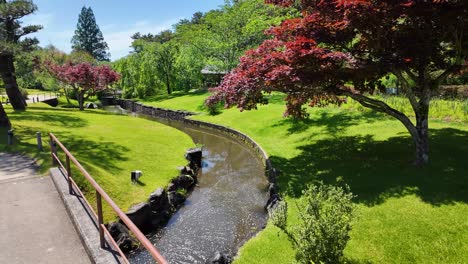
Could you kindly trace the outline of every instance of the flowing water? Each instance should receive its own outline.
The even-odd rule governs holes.
[[[241,245],[259,231],[266,223],[266,214],[264,209],[267,199],[266,191],[268,184],[262,163],[251,150],[241,143],[221,135],[198,128],[187,127],[180,122],[163,120],[158,120],[168,125],[178,128],[192,137],[195,143],[203,145],[203,165],[199,175],[199,182],[187,199],[184,206],[173,216],[165,228],[150,236],[150,239],[170,263],[204,263],[218,251],[234,256]],[[154,263],[150,255],[145,251],[139,251],[129,256],[130,263]]]

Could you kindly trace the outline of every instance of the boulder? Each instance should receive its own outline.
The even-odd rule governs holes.
[[[190,167],[194,170],[195,170],[202,167],[202,147],[198,147],[196,148],[191,148],[187,150],[185,156],[188,161],[190,161]]]
[[[164,227],[169,220],[172,215],[172,212],[169,208],[168,210],[162,211],[153,212],[151,219],[151,223],[153,228],[159,228]]]
[[[87,103],[85,106],[86,109],[97,109],[99,108],[97,104],[93,103]]]
[[[210,259],[207,262],[207,263],[212,264],[229,264],[232,262],[232,258],[228,255],[220,252],[216,252],[214,256]]]
[[[273,194],[269,199],[266,204],[265,209],[266,210],[269,212],[277,207],[278,202],[282,201],[282,198],[278,195],[280,194]]]
[[[149,203],[150,207],[153,212],[158,212],[167,210],[170,208],[169,201],[167,196],[167,192],[162,188],[159,188],[149,195]]]
[[[167,188],[166,188],[168,192],[175,191],[177,190],[177,186],[171,182],[171,183],[168,184]]]
[[[191,188],[195,183],[195,182],[194,178],[188,175],[180,175],[172,180],[171,183],[175,186],[176,190],[179,189],[185,189],[187,190]]]
[[[108,224],[107,228],[110,234],[121,250],[125,253],[127,253],[137,248],[138,248],[138,243],[136,239],[132,237],[129,233],[129,230],[125,226],[118,222],[113,222],[109,224]]]
[[[278,193],[278,189],[275,183],[270,183],[268,187],[268,192],[270,197],[273,196],[273,195]]]
[[[149,203],[140,203],[133,206],[128,210],[126,214],[139,229],[144,233],[150,232],[151,230],[151,209]]]
[[[173,208],[177,209],[178,208],[184,203],[186,199],[184,195],[176,191],[170,191],[172,192],[168,192],[168,196],[169,202]]]
[[[194,175],[195,177],[195,173],[193,169],[188,166],[182,166],[184,167],[179,167],[180,173],[182,175],[189,175],[193,177]]]
[[[116,242],[119,247],[124,253],[128,253],[138,248],[138,243],[135,238],[134,238],[128,234],[122,234]]]
[[[110,234],[114,239],[114,240],[118,240],[118,239],[122,233],[127,233],[128,235],[129,231],[128,228],[118,222],[112,222],[107,225],[107,228]]]

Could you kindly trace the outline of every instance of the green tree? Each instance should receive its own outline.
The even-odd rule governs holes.
[[[77,28],[71,42],[72,44],[72,49],[77,50],[82,50],[87,52],[93,56],[96,60],[101,61],[109,61],[110,54],[108,52],[108,46],[104,39],[101,31],[98,26],[93,12],[91,7],[86,8],[85,5],[82,9],[78,19]]]
[[[36,11],[37,8],[32,1],[24,0],[16,0],[12,1],[0,0],[0,74],[2,77],[6,92],[12,105],[15,110],[24,110],[26,107],[26,103],[19,89],[16,78],[15,71],[14,60],[15,54],[29,50],[39,42],[34,38],[23,38],[28,34],[36,32],[43,27],[36,25],[30,25],[22,27],[19,19]],[[10,125],[6,122],[7,118],[2,106],[0,106],[0,113],[2,125]]]
[[[206,58],[208,66],[219,71],[229,71],[237,65],[239,61],[239,57],[248,49],[258,46],[261,42],[267,38],[262,32],[273,25],[277,25],[286,18],[298,15],[294,8],[283,9],[273,6],[264,4],[262,0],[227,1],[221,10],[212,10],[204,14],[197,12],[189,23],[185,22],[176,25],[176,34],[180,42],[194,47],[200,51]]]

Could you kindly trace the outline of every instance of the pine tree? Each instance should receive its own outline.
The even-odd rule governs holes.
[[[13,1],[0,0],[0,72],[5,88],[7,94],[12,105],[15,110],[24,110],[27,105],[18,87],[15,74],[14,59],[15,54],[29,50],[39,42],[34,38],[24,38],[27,34],[34,33],[43,27],[36,25],[30,25],[22,27],[19,19],[34,12],[38,9],[31,0],[11,0]],[[9,126],[9,122],[3,109],[0,105],[0,125],[5,126]]]
[[[93,56],[96,60],[101,61],[109,61],[110,54],[108,52],[108,46],[103,37],[102,33],[97,25],[95,17],[91,7],[86,8],[85,5],[82,9],[78,19],[77,28],[71,42],[73,50],[83,50],[87,52]]]

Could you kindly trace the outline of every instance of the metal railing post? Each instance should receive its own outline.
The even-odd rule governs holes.
[[[43,151],[42,138],[41,132],[36,132],[37,143],[38,149],[39,151]]]
[[[105,243],[103,225],[103,217],[102,202],[101,195],[96,189],[96,198],[97,204],[98,218],[99,232],[101,248],[105,248]]]
[[[69,194],[73,194],[72,185],[71,177],[72,177],[70,162],[70,159],[68,155],[66,155],[66,165],[67,177],[69,190]]]

